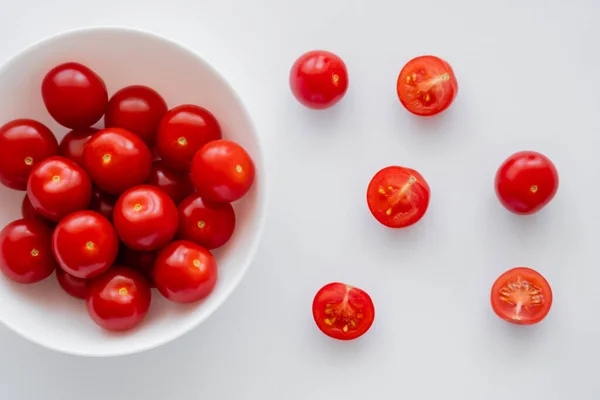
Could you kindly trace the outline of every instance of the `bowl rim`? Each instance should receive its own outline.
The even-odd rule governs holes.
[[[165,36],[143,29],[123,26],[101,25],[76,28],[56,33],[36,41],[9,57],[0,68],[0,76],[20,58],[54,42],[68,37],[95,32],[119,32],[149,37],[154,40],[159,40],[186,52],[193,56],[206,66],[214,76],[221,80],[222,84],[229,89],[240,106],[241,110],[249,124],[251,133],[255,138],[257,156],[254,161],[256,165],[256,179],[259,183],[256,188],[258,205],[256,213],[257,226],[249,247],[248,255],[242,263],[241,270],[222,294],[222,300],[209,307],[206,311],[190,319],[178,329],[161,336],[154,340],[146,340],[140,345],[117,351],[88,352],[70,349],[66,346],[46,342],[0,318],[0,322],[9,329],[31,342],[53,351],[70,355],[96,358],[125,356],[139,353],[160,347],[185,335],[208,319],[228,300],[246,275],[248,270],[256,255],[266,223],[267,200],[265,184],[266,179],[264,150],[253,119],[244,101],[226,78],[208,61],[193,49]]]

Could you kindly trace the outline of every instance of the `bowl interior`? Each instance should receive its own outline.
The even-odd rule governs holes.
[[[170,107],[180,104],[191,103],[205,107],[214,114],[222,126],[224,138],[238,142],[248,151],[256,164],[257,178],[250,193],[234,205],[237,221],[235,233],[230,241],[222,248],[214,251],[219,267],[219,280],[213,293],[203,302],[183,306],[168,302],[154,290],[151,309],[143,324],[135,330],[118,334],[106,332],[97,327],[87,315],[84,302],[70,297],[59,287],[54,275],[41,283],[30,285],[13,284],[0,274],[0,320],[21,335],[48,348],[72,354],[98,356],[117,355],[138,352],[170,341],[202,322],[220,306],[241,280],[255,252],[264,220],[263,176],[262,160],[257,136],[250,118],[237,95],[218,73],[194,52],[165,39],[139,31],[117,28],[95,28],[70,32],[48,39],[29,48],[8,62],[0,71],[0,125],[14,118],[33,118],[47,125],[60,140],[68,130],[55,123],[45,109],[41,97],[40,86],[45,73],[57,64],[68,61],[80,62],[90,67],[105,80],[110,94],[124,86],[135,84],[149,85],[161,93]],[[0,223],[2,227],[11,221],[20,218],[20,205],[25,193],[0,187]],[[103,127],[101,121],[96,126]]]

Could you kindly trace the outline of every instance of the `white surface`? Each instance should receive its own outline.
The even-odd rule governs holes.
[[[600,4],[595,0],[511,0],[488,2],[477,0],[424,0],[419,2],[338,0],[270,1],[173,1],[174,6],[153,6],[146,0],[87,2],[71,0],[2,2],[0,54],[2,60],[48,34],[88,24],[124,24],[150,29],[191,46],[216,65],[234,85],[248,105],[263,139],[268,170],[269,210],[267,226],[257,257],[239,288],[217,313],[193,332],[163,347],[138,355],[112,359],[86,359],[56,354],[26,341],[0,327],[0,398],[30,400],[113,399],[308,400],[408,399],[415,400],[501,400],[505,399],[590,400],[600,399],[600,381],[597,376],[600,353],[600,318],[597,286],[600,279],[597,237],[600,128],[597,74],[600,70]],[[494,198],[493,179],[496,168],[511,153],[528,147],[545,153],[556,163],[562,181],[557,195],[547,209],[530,219],[509,215]],[[368,180],[380,167],[397,163],[420,169],[432,187],[432,201],[426,217],[411,230],[391,231],[379,226],[370,215],[364,200]],[[395,95],[395,79],[405,60],[422,53],[433,53],[449,60],[458,76],[460,90],[454,105],[439,118],[422,120],[403,110]],[[312,296],[323,284],[338,279],[366,289],[372,296],[378,313],[373,328],[362,340],[346,343],[331,341],[315,328],[310,311]],[[519,264],[539,269],[551,283],[555,294],[554,307],[543,324],[527,328],[510,326],[496,318],[489,306],[489,288],[500,273]],[[317,113],[302,109],[288,93],[288,69],[299,54],[316,46],[340,53],[349,67],[350,88],[345,99],[330,111]]]

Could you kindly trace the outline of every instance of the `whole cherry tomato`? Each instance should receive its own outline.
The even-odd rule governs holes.
[[[178,303],[191,303],[207,297],[215,287],[218,274],[216,261],[210,252],[204,248],[192,242],[186,241],[174,241],[161,250],[155,262],[154,277],[157,288],[161,294],[171,301]]]
[[[96,73],[84,65],[73,62],[68,62],[55,67],[46,75],[43,81],[41,90],[44,103],[51,116],[60,124],[71,129],[85,129],[99,121],[106,111],[108,100],[108,95],[105,83]]]
[[[22,215],[24,219],[35,219],[40,221],[53,228],[56,223],[46,218],[36,211],[26,193],[22,201],[21,210]]]
[[[93,187],[91,200],[88,209],[100,213],[110,221],[112,221],[114,208],[118,199],[118,196],[112,195],[103,191],[97,187]]]
[[[59,266],[56,269],[56,274],[59,285],[63,288],[64,291],[73,297],[81,299],[86,299],[88,292],[89,280],[78,278],[71,275],[62,270]]]
[[[136,135],[126,130],[118,128],[107,128],[94,135],[85,146],[84,155],[85,167],[94,183],[101,189],[112,194],[119,194],[132,187],[144,183],[148,177],[151,167],[151,153],[146,144]]]
[[[437,57],[428,55],[414,58],[407,63],[402,69],[398,77],[397,84],[397,93],[400,101],[409,112],[421,116],[429,116],[437,114],[443,111],[449,107],[458,93],[458,86],[456,77],[450,65],[445,61]]]
[[[192,241],[210,250],[217,248],[225,244],[231,237],[234,231],[235,225],[235,215],[233,207],[228,203],[216,203],[204,200],[197,194],[192,194],[183,201],[178,207],[179,213],[179,228],[178,237],[181,239]]]
[[[177,232],[178,224],[178,212],[173,200],[161,189],[147,185],[141,185],[128,190],[119,197],[113,213],[114,226],[121,241],[129,248],[140,251],[151,251],[159,249],[171,241]]]
[[[84,160],[83,155],[85,146],[92,136],[100,130],[93,128],[86,128],[88,129],[74,130],[67,133],[65,137],[61,140],[59,148],[59,154],[62,156],[70,159],[84,168]]]
[[[151,289],[141,274],[130,268],[119,266],[115,266],[105,273],[92,280],[89,286],[89,290],[86,300],[87,311],[96,324],[109,331],[126,331],[138,326],[146,316],[151,302]]]
[[[28,119],[16,119],[0,127],[0,182],[7,187],[18,190],[26,190],[27,182],[28,177],[33,167],[45,159],[58,154],[58,143],[52,132],[44,125],[34,120]]]
[[[46,278],[52,274],[56,266],[52,253],[51,242],[52,231],[46,224],[34,219],[21,219],[12,222],[3,228],[0,234],[0,270],[10,279],[16,282],[26,284],[38,282]]]
[[[123,128],[139,136],[148,144],[152,144],[155,140],[158,124],[167,111],[167,104],[157,91],[146,86],[138,85],[124,87],[117,92],[110,98],[105,118],[105,126]]]
[[[159,251],[144,252],[133,250],[123,245],[119,255],[120,264],[133,268],[142,274],[147,280],[151,287],[155,287],[153,274],[155,261]]]
[[[204,199],[217,202],[232,202],[242,198],[250,189],[255,179],[255,166],[247,152],[239,144],[226,140],[216,140],[208,143],[199,150],[194,157],[191,170],[191,180],[197,191]]]
[[[291,69],[289,79],[292,92],[298,101],[305,106],[314,109],[323,109],[331,107],[342,99],[348,89],[349,79],[346,67],[342,59],[331,52],[319,50],[315,50],[304,54],[296,60]]]
[[[110,222],[102,215],[93,211],[85,210],[73,213],[62,219],[56,227],[53,233],[52,240],[53,253],[58,264],[64,271],[77,278],[88,279],[99,275],[109,269],[113,264],[117,256],[119,243],[117,236]]]
[[[530,151],[522,151],[514,154],[504,161],[498,170],[495,179],[495,187],[497,196],[503,206],[510,211],[516,214],[526,215],[535,213],[548,204],[554,197],[558,189],[559,181],[558,172],[551,160],[538,152]]]
[[[37,212],[50,220],[57,222],[64,217],[73,212],[87,208],[90,202],[92,187],[90,179],[82,167],[70,160],[59,156],[55,156],[44,160],[33,169],[29,177],[27,188],[28,197]]]
[[[174,168],[185,172],[189,171],[192,160],[196,152],[205,144],[211,141],[221,139],[222,135],[220,126],[215,117],[207,110],[198,106],[186,104],[178,106],[168,111],[161,121],[158,129],[156,146],[158,153],[165,163]]]
[[[194,191],[189,174],[173,169],[161,160],[157,160],[152,163],[152,168],[148,179],[147,184],[158,187],[166,192],[173,200],[177,205],[179,203]]]

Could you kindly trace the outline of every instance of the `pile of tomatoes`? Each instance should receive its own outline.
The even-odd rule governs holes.
[[[375,174],[368,185],[366,198],[369,210],[377,221],[389,228],[403,228],[413,225],[423,218],[428,208],[430,197],[430,188],[424,177],[416,170],[403,166],[387,166]],[[521,151],[510,156],[498,169],[495,180],[496,194],[501,204],[512,213],[525,215],[535,213],[548,204],[556,194],[558,187],[558,173],[553,163],[545,155],[532,151]],[[454,71],[446,61],[434,56],[427,55],[413,58],[402,68],[397,78],[397,93],[401,104],[410,112],[422,118],[438,114],[449,108],[458,92],[458,85]],[[373,322],[375,313],[372,299],[364,290],[338,282],[323,286],[315,296],[312,309],[315,322],[322,332],[336,339],[349,340],[359,337],[369,330]],[[316,110],[326,109],[338,103],[348,90],[349,80],[347,68],[342,59],[331,52],[318,50],[305,53],[296,60],[290,71],[290,84],[293,95],[303,105]],[[541,274],[529,268],[520,267],[509,270],[500,276],[493,285],[491,293],[492,308],[498,316],[512,323],[528,325],[540,322],[548,313],[552,303],[552,292],[548,283]]]
[[[149,311],[152,286],[162,295],[175,303],[191,303],[206,298],[215,287],[218,275],[217,264],[210,250],[223,246],[233,235],[236,220],[232,203],[242,198],[250,189],[254,181],[255,167],[249,155],[240,145],[223,139],[220,124],[211,112],[197,105],[185,104],[169,109],[161,95],[149,87],[137,85],[122,88],[109,98],[106,86],[100,76],[82,64],[70,62],[57,66],[47,73],[41,84],[42,98],[48,112],[61,125],[71,130],[59,144],[53,133],[40,122],[30,119],[13,120],[0,127],[0,182],[10,188],[26,192],[22,205],[22,218],[8,224],[0,233],[0,269],[10,280],[24,284],[39,282],[55,273],[61,286],[68,294],[85,300],[89,315],[99,326],[112,331],[128,330],[138,325]],[[93,128],[103,117],[104,129]]]

